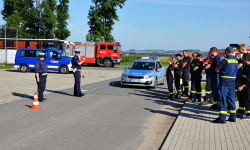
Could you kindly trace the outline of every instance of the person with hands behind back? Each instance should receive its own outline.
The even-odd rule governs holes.
[[[241,101],[239,107],[245,108],[245,109],[247,113],[246,115],[243,115],[242,116],[241,119],[250,119],[250,87],[250,54],[245,54],[243,57],[243,61],[245,64],[245,66],[242,71],[242,75],[239,81],[237,82],[236,87],[238,87],[238,91],[240,92],[239,101]],[[245,112],[243,111],[242,111],[242,114]],[[240,83],[240,87],[239,85]]]
[[[180,88],[180,80],[182,76],[183,70],[183,63],[182,56],[181,54],[177,54],[175,55],[177,59],[176,65],[175,63],[174,68],[174,73],[175,81],[175,85],[177,92],[176,96],[174,97],[176,98],[180,98],[181,89]]]
[[[76,56],[72,57],[72,61],[73,73],[75,81],[74,88],[74,96],[80,97],[85,95],[81,92],[80,86],[81,82],[81,66],[84,62],[86,58],[84,58],[82,59],[84,60],[80,61],[80,51],[79,49],[75,49],[75,55]]]
[[[167,98],[166,99],[170,98],[171,101],[174,93],[173,92],[173,87],[174,73],[174,62],[172,58],[168,58],[168,62],[169,66],[168,66],[166,74],[167,82],[169,93],[170,96]]]

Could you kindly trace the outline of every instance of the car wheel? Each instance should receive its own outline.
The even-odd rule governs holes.
[[[63,66],[61,67],[60,68],[60,72],[63,74],[69,73],[68,67],[67,66]]]
[[[21,72],[27,72],[28,70],[28,66],[26,64],[22,64],[20,67]]]
[[[158,79],[156,77],[154,84],[155,85],[151,88],[155,89],[158,84]]]
[[[104,66],[107,67],[112,67],[113,63],[110,59],[106,59],[104,62]]]

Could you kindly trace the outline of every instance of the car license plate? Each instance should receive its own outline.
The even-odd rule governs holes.
[[[141,82],[141,80],[137,79],[131,79],[131,82]]]

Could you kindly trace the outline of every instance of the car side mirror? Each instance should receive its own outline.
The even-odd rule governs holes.
[[[162,71],[162,69],[157,69],[157,73],[158,72]]]
[[[128,69],[128,67],[124,67],[124,70]]]

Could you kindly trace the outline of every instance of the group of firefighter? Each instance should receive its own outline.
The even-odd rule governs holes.
[[[242,119],[250,119],[250,52],[248,55],[245,44],[240,44],[237,48],[240,52],[235,54],[233,47],[227,47],[224,52],[224,58],[222,59],[217,53],[217,48],[215,47],[210,48],[208,55],[210,60],[207,64],[204,65],[202,55],[197,52],[192,53],[192,59],[189,55],[188,50],[183,50],[183,60],[181,54],[175,54],[176,60],[175,62],[173,58],[169,58],[168,61],[169,65],[166,72],[167,83],[168,85],[169,95],[168,99],[172,100],[174,95],[178,100],[182,96],[187,97],[194,102],[198,101],[200,105],[205,105],[212,104],[209,109],[218,109],[219,113],[219,117],[212,122],[215,123],[226,123],[226,117],[228,112],[230,115],[228,121],[232,122],[236,122],[236,116]],[[205,88],[206,94],[204,97],[204,101],[201,101],[202,89],[201,85],[202,75],[203,70],[205,70],[206,76],[206,86]],[[188,96],[189,88],[189,77],[191,74],[191,90]],[[239,101],[239,107],[237,111],[235,101]],[[173,83],[175,83],[175,87],[174,88]]]

